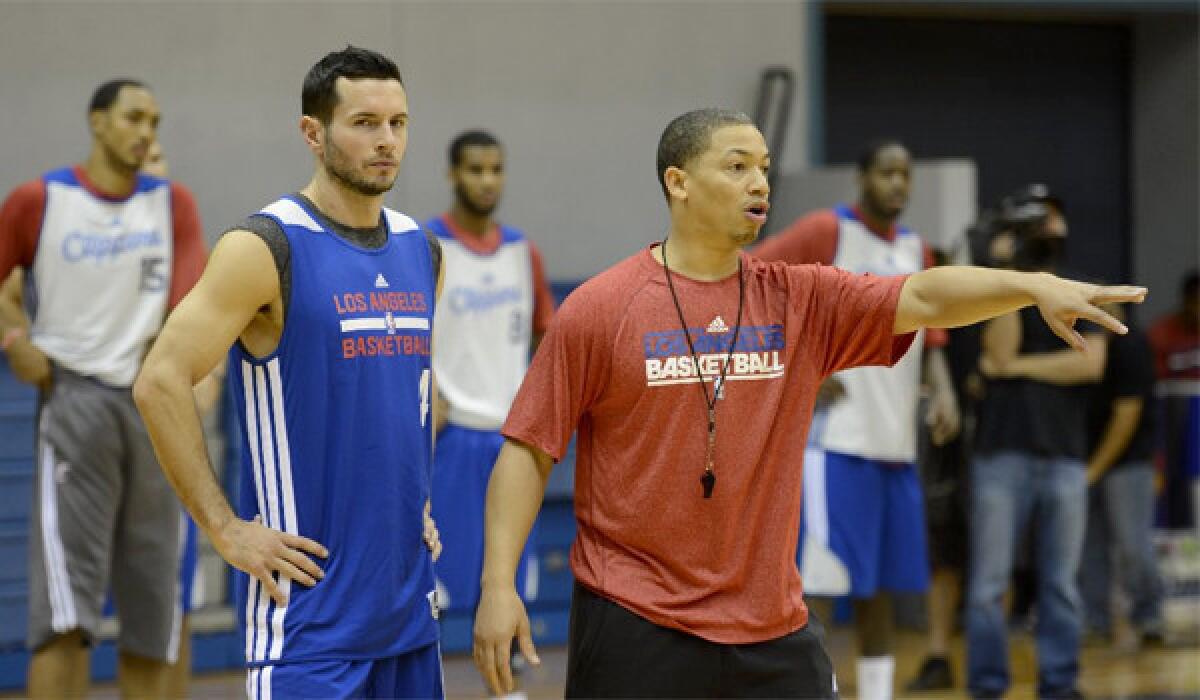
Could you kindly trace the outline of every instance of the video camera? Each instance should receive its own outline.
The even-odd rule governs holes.
[[[998,206],[984,210],[967,232],[973,261],[977,264],[993,267],[1026,270],[1052,270],[1061,256],[1065,237],[1065,227],[1057,228],[1048,227],[1048,220],[1053,212],[1063,213],[1063,203],[1045,184],[1035,183],[1023,187],[1003,198]]]

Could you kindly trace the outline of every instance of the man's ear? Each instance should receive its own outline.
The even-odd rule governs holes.
[[[94,136],[99,134],[107,123],[108,115],[104,110],[93,110],[88,115],[88,121],[90,132]]]
[[[673,199],[677,199],[686,202],[687,196],[688,174],[681,168],[674,166],[670,166],[664,171],[663,178],[668,195]]]
[[[307,115],[304,115],[300,117],[299,126],[302,136],[309,147],[315,154],[320,154],[324,148],[324,137],[325,131],[324,127],[319,120]]]

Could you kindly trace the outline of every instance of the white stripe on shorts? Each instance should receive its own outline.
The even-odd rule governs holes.
[[[246,642],[245,657],[248,662],[255,660],[253,654],[257,631],[254,618],[254,611],[256,607],[258,597],[261,593],[261,583],[252,575],[248,577],[245,612],[245,634]]]
[[[437,648],[438,666],[438,671],[440,676],[442,692],[439,700],[446,700],[445,691],[446,686],[445,679],[444,663],[440,641],[435,642]]]
[[[187,536],[187,514],[181,509],[179,521],[179,527],[177,567],[179,574],[176,578],[175,591],[171,633],[168,645],[167,660],[169,664],[175,664],[178,660],[183,611],[183,591],[182,578]]]
[[[539,562],[536,553],[531,552],[526,561],[526,575],[524,583],[524,599],[526,602],[535,601],[538,596],[540,580],[540,575]]]
[[[825,452],[819,448],[809,447],[805,451],[803,466],[803,517],[808,536],[824,547],[829,548],[828,494],[827,494]]]
[[[53,449],[47,444],[43,446],[40,484],[41,490],[41,520],[45,567],[52,616],[51,623],[53,631],[61,633],[72,629],[78,624],[68,571],[66,565],[62,541],[60,536],[55,473],[57,465]],[[42,421],[46,420],[47,412],[43,411]]]

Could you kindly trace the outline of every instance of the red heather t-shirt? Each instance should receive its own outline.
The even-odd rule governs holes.
[[[575,504],[578,532],[570,555],[577,581],[652,622],[720,643],[751,643],[780,637],[806,625],[807,613],[795,560],[801,500],[801,465],[817,388],[827,375],[852,366],[895,363],[911,344],[913,335],[893,336],[893,321],[904,277],[856,276],[833,267],[764,262],[744,253],[745,308],[722,399],[718,400],[715,460],[716,487],[711,499],[703,499],[701,486],[707,438],[706,407],[662,268],[646,249],[584,283],[569,296],[555,316],[520,389],[502,433],[560,460],[578,427]],[[733,336],[738,310],[738,275],[710,283],[672,276],[706,380],[716,376]]]
[[[810,263],[833,264],[837,254],[841,225],[837,212],[831,209],[816,210],[799,218],[785,229],[761,242],[752,250],[752,254],[769,261],[781,260],[794,264]],[[895,243],[899,227],[893,223],[887,230],[881,230],[871,225],[856,206],[852,210],[865,227],[882,240]],[[924,346],[932,348],[943,348],[949,343],[946,329],[931,328],[926,330]],[[936,266],[933,251],[922,238],[925,270]]]

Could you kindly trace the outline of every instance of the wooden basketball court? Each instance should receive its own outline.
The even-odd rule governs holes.
[[[1084,649],[1081,688],[1090,700],[1106,699],[1121,700],[1200,700],[1200,648],[1193,646],[1134,651],[1118,640],[1120,648],[1106,647]],[[565,676],[566,654],[562,647],[539,649],[544,665],[526,672],[524,689],[531,700],[561,698]],[[1015,635],[1010,651],[1015,682],[1008,700],[1036,700],[1033,640],[1027,635]],[[444,659],[448,698],[486,698],[482,684],[469,657],[458,655]],[[830,647],[839,676],[843,700],[855,698],[852,646],[852,634],[842,626],[831,634]],[[239,672],[196,677],[192,690],[194,698],[230,698],[244,696],[244,675]],[[924,638],[917,633],[901,633],[897,666],[899,686],[912,677],[924,650]],[[958,700],[968,696],[961,687],[963,663],[962,642],[958,639],[954,655],[955,671],[961,686],[955,691],[908,694],[898,692],[897,699],[926,700]],[[95,689],[92,697],[117,699],[116,686],[107,685]]]

